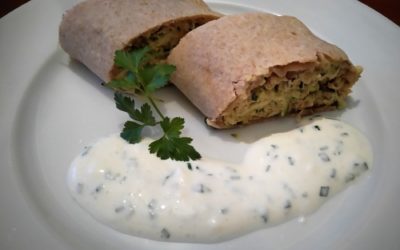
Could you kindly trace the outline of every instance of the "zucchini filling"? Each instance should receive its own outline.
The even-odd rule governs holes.
[[[249,122],[275,116],[283,116],[290,113],[295,113],[307,111],[328,109],[333,108],[345,108],[345,98],[351,91],[351,87],[359,77],[362,70],[360,67],[355,67],[346,62],[331,62],[325,58],[319,58],[317,65],[311,69],[297,72],[287,72],[285,76],[281,77],[273,73],[268,76],[261,76],[257,78],[257,87],[248,90],[246,94],[238,97],[222,114],[214,123],[232,126],[249,123]]]
[[[184,19],[162,25],[156,29],[146,33],[134,39],[131,44],[127,49],[129,51],[141,48],[148,46],[153,52],[155,56],[153,61],[149,63],[157,63],[162,62],[166,59],[170,52],[179,42],[182,37],[192,30],[204,24],[210,20],[210,18],[202,17],[190,19]],[[116,67],[112,71],[112,77],[118,79],[124,77],[126,72],[122,71]]]

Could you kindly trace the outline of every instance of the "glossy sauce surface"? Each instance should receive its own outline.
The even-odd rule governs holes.
[[[170,160],[161,160],[148,152],[148,145],[151,141],[147,139],[138,144],[128,144],[116,134],[102,139],[92,146],[85,148],[84,152],[73,161],[68,174],[68,184],[73,198],[97,220],[123,233],[156,240],[211,243],[230,239],[263,228],[285,222],[295,217],[306,215],[316,210],[326,201],[351,183],[370,168],[372,163],[372,153],[367,139],[357,130],[342,122],[323,118],[310,121],[307,125],[294,130],[265,137],[250,145],[241,164],[234,164],[205,157],[198,161],[186,162],[178,162]]]

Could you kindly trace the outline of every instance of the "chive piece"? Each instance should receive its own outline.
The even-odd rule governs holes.
[[[191,163],[188,162],[187,165],[188,168],[191,172],[193,170],[192,167]]]
[[[165,228],[164,227],[161,231],[161,238],[164,239],[169,239],[171,235],[169,231]]]
[[[229,211],[229,209],[227,208],[222,208],[221,210],[220,208],[220,213],[223,214],[227,214]]]
[[[330,157],[325,153],[323,152],[319,152],[321,153],[318,153],[319,158],[324,162],[328,162],[330,161]]]
[[[319,151],[324,151],[328,149],[328,146],[323,146],[319,148],[321,150]]]
[[[125,208],[124,206],[119,206],[115,208],[114,211],[115,213],[119,213],[123,211]]]
[[[268,218],[267,214],[265,214],[261,215],[261,217],[262,221],[266,224],[268,222]]]
[[[321,130],[320,126],[316,125],[315,124],[314,128],[319,131],[321,131]]]
[[[331,178],[335,178],[336,176],[337,171],[336,170],[335,168],[332,168],[330,176]]]
[[[319,197],[327,197],[329,194],[329,186],[321,186],[319,195],[321,196]]]
[[[291,200],[290,202],[289,200],[285,202],[284,209],[290,209],[292,206]]]
[[[100,193],[103,189],[103,185],[102,184],[100,185],[95,188],[95,192],[98,193]]]
[[[198,193],[209,193],[213,191],[208,187],[203,184],[198,184],[200,185],[197,185],[193,187],[193,191],[194,191]]]
[[[294,166],[295,164],[294,160],[290,155],[288,158],[289,165]]]
[[[163,185],[167,184],[166,183],[169,179],[171,177],[175,174],[175,171],[172,171],[172,172],[165,177],[164,176],[164,180],[162,184]]]

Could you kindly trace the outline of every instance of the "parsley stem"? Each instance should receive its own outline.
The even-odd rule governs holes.
[[[151,104],[158,114],[162,119],[163,121],[165,118],[164,116],[158,108],[153,99],[149,96],[147,96],[147,98],[150,102]]]
[[[172,73],[176,70],[175,66],[163,63],[155,64],[149,63],[154,56],[150,53],[150,49],[148,47],[132,51],[116,51],[114,61],[115,65],[126,71],[123,78],[114,79],[107,84],[110,88],[131,94],[139,94],[148,101],[139,108],[135,108],[135,100],[116,92],[114,98],[116,103],[116,107],[122,111],[127,112],[132,120],[126,122],[120,136],[130,143],[137,143],[141,141],[143,128],[148,127],[160,126],[163,132],[162,137],[149,144],[149,152],[155,154],[161,159],[170,159],[180,161],[198,160],[201,156],[190,143],[192,142],[192,138],[182,136],[181,134],[184,127],[184,119],[180,117],[175,117],[171,119],[163,114],[156,104],[161,101],[152,95],[156,90],[166,85]],[[155,118],[154,113],[158,113],[159,119]]]

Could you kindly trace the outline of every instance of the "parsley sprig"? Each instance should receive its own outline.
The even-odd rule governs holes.
[[[166,85],[172,73],[176,70],[175,66],[163,63],[157,64],[150,63],[153,58],[153,54],[149,48],[145,47],[131,52],[123,51],[116,51],[115,55],[114,62],[120,69],[124,71],[124,77],[120,79],[115,79],[105,84],[116,91],[114,97],[117,108],[129,114],[131,121],[125,122],[123,130],[120,136],[130,143],[137,143],[141,141],[142,137],[142,132],[145,127],[153,127],[159,125],[164,133],[162,137],[152,142],[149,146],[149,151],[162,159],[171,159],[179,161],[186,161],[200,159],[200,155],[191,144],[192,138],[180,136],[184,127],[184,119],[180,117],[171,118],[164,116],[158,107],[152,95],[156,90]],[[143,96],[151,104],[145,103],[139,108],[136,108],[134,99],[120,93],[137,94]],[[161,120],[156,120],[153,114],[152,107],[156,112]]]

